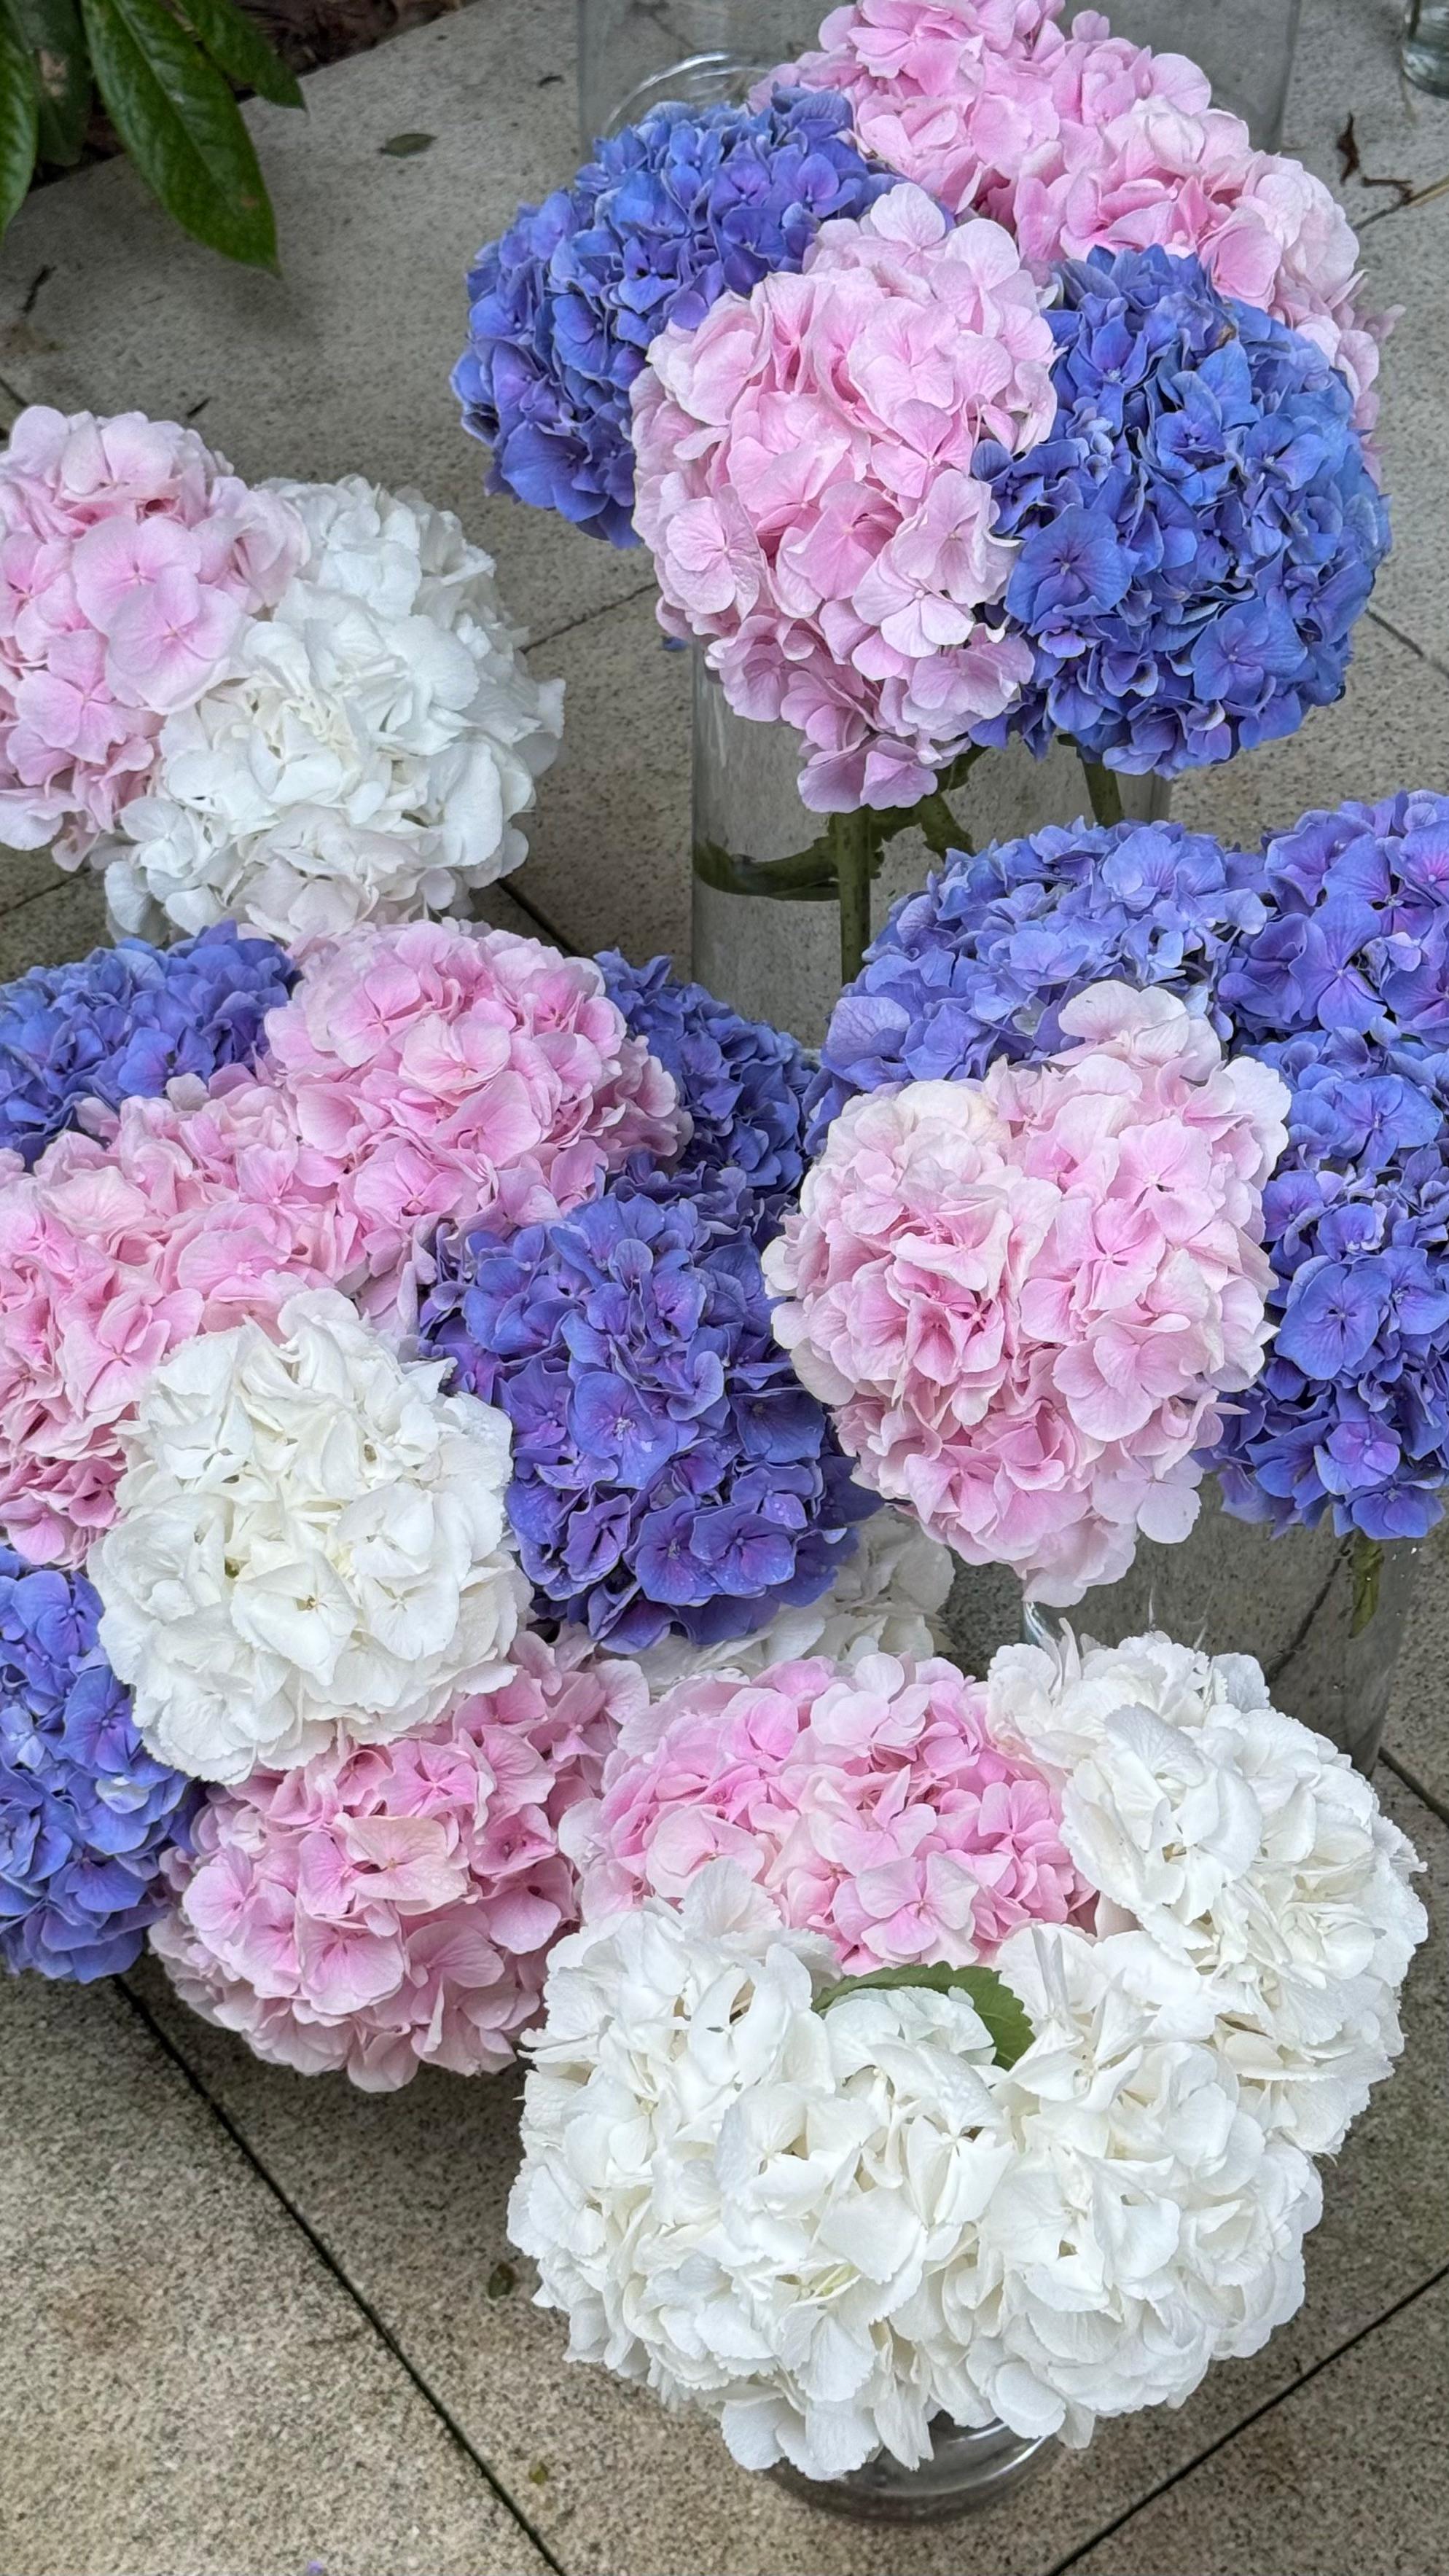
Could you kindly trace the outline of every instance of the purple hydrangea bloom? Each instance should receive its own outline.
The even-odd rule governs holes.
[[[7,1548],[0,1548],[0,1960],[13,1971],[31,1967],[50,1977],[85,1982],[129,1968],[142,1951],[145,1929],[165,1908],[157,1873],[165,1850],[185,1838],[197,1786],[147,1754],[132,1723],[130,1695],[111,1670],[97,1643],[100,1600],[82,1575],[27,1567]]]
[[[297,974],[285,951],[267,938],[240,936],[234,923],[222,922],[166,950],[130,937],[59,968],[38,967],[0,990],[0,1146],[18,1150],[29,1166],[59,1132],[80,1123],[88,1100],[114,1110],[127,1096],[161,1096],[172,1077],[191,1073],[206,1081],[223,1065],[251,1065],[263,1048],[265,1014],[285,1001]]]
[[[1215,291],[1198,262],[1152,247],[1063,264],[1061,304],[1047,315],[1056,340],[1057,419],[1048,440],[1018,459],[984,441],[975,468],[994,485],[999,532],[1020,541],[1005,604],[1035,652],[1034,680],[1009,714],[978,729],[983,742],[1020,732],[1039,753],[1060,733],[1115,770],[1173,775],[1294,732],[1308,710],[1342,695],[1354,626],[1389,543],[1387,510],[1366,464],[1346,382],[1302,333]]]
[[[1083,822],[992,847],[979,856],[954,855],[923,889],[899,902],[835,1008],[810,1097],[809,1148],[817,1152],[829,1122],[853,1094],[904,1080],[980,1078],[995,1058],[1036,1059],[1063,1044],[1059,1014],[1064,1003],[1093,982],[1118,979],[1137,986],[1164,984],[1200,999],[1225,1037],[1229,1024],[1212,1003],[1211,988],[1233,941],[1263,926],[1262,862],[1172,823],[1128,823],[1104,829]]]
[[[766,1024],[747,1021],[697,983],[678,982],[664,957],[636,969],[616,950],[599,956],[609,994],[635,1034],[672,1075],[692,1122],[691,1140],[670,1176],[675,1193],[711,1188],[726,1169],[741,1175],[759,1212],[761,1240],[776,1229],[785,1207],[797,1197],[805,1167],[803,1132],[806,1096],[813,1078],[802,1049],[791,1036]]]
[[[1211,1458],[1231,1512],[1281,1528],[1331,1517],[1337,1529],[1380,1540],[1422,1534],[1440,1518],[1449,1457],[1449,1060],[1412,1041],[1405,1046],[1345,1029],[1312,1028],[1283,1042],[1247,1038],[1253,1052],[1279,1068],[1290,1088],[1289,1148],[1264,1192],[1265,1237],[1277,1280],[1270,1302],[1281,1318],[1264,1372],[1227,1412],[1222,1438]]]
[[[634,469],[629,391],[654,337],[671,321],[693,328],[726,290],[745,294],[769,273],[798,270],[822,222],[860,214],[896,181],[866,162],[850,137],[850,103],[835,93],[777,89],[766,107],[660,105],[636,125],[600,143],[571,186],[520,212],[501,240],[485,245],[469,278],[469,341],[452,377],[467,429],[494,449],[490,486],[547,509],[622,547],[633,544]]]
[[[1372,806],[1351,801],[1335,811],[1311,811],[1293,830],[1266,842],[1265,889],[1272,915],[1262,934],[1235,959],[1222,981],[1222,999],[1240,1030],[1275,1037],[1305,1029],[1348,1030],[1449,1047],[1449,797],[1425,791],[1402,794]]]
[[[423,1349],[455,1363],[454,1383],[504,1410],[512,1426],[514,1471],[507,1503],[524,1568],[538,1591],[540,1614],[571,1618],[624,1654],[650,1645],[673,1627],[702,1645],[751,1632],[782,1606],[818,1598],[853,1545],[853,1526],[877,1505],[851,1478],[822,1408],[800,1385],[771,1332],[749,1193],[735,1177],[681,1199],[664,1177],[653,1189],[624,1180],[562,1220],[504,1237],[487,1227],[439,1229],[436,1279],[419,1318]]]

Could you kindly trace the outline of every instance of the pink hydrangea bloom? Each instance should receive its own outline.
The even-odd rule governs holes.
[[[198,1083],[176,1082],[170,1098],[125,1101],[107,1141],[70,1131],[49,1146],[32,1171],[0,1176],[0,1522],[16,1550],[30,1561],[80,1564],[90,1543],[114,1518],[114,1490],[123,1466],[122,1439],[146,1373],[171,1349],[202,1329],[224,1329],[252,1315],[268,1323],[298,1286],[347,1286],[362,1275],[355,1220],[339,1202],[331,1168],[299,1139],[289,1102],[267,1084],[230,1068],[209,1098]]]
[[[653,1894],[679,1900],[699,1868],[719,1857],[735,1860],[772,1895],[790,1926],[826,1935],[851,1975],[891,1964],[988,1961],[1010,1933],[1029,1921],[1061,1923],[1090,1908],[1093,1896],[1064,1849],[1053,1791],[1031,1762],[998,1749],[986,1720],[986,1690],[940,1658],[915,1664],[876,1653],[847,1671],[825,1658],[776,1665],[753,1681],[711,1676],[686,1681],[625,1729],[607,1767],[600,1808],[588,1818],[583,1909],[591,1917]]]
[[[1062,1010],[1062,1028],[1079,1041],[1039,1066],[994,1065],[983,1082],[924,1082],[863,1094],[841,1112],[782,1237],[765,1253],[766,1280],[789,1301],[775,1311],[775,1329],[807,1387],[836,1410],[836,1428],[864,1483],[914,1508],[928,1529],[970,1562],[1010,1564],[1042,1600],[1065,1604],[1127,1571],[1139,1531],[1164,1542],[1184,1538],[1197,1513],[1198,1448],[1217,1437],[1216,1397],[1253,1382],[1268,1340],[1261,1189],[1285,1143],[1286,1090],[1277,1075],[1248,1057],[1225,1063],[1213,1028],[1170,993],[1099,984]]]
[[[295,1105],[300,1135],[337,1174],[338,1207],[362,1247],[369,1282],[362,1301],[374,1316],[411,1318],[421,1264],[414,1238],[443,1219],[465,1223],[495,1211],[517,1224],[548,1221],[582,1201],[637,1148],[668,1156],[686,1143],[690,1127],[669,1074],[629,1032],[594,963],[504,931],[478,933],[450,923],[360,928],[310,960],[289,1002],[267,1019],[272,1071]]]
[[[992,534],[992,496],[970,469],[984,435],[1017,453],[1040,440],[1055,417],[1051,332],[1013,243],[996,224],[970,221],[955,229],[919,189],[902,185],[859,221],[825,224],[798,274],[774,274],[745,296],[725,294],[692,332],[673,324],[656,340],[632,394],[638,464],[636,522],[654,554],[668,631],[704,637],[730,703],[747,718],[787,720],[806,739],[801,794],[818,811],[909,805],[927,792],[982,719],[1005,710],[1030,672],[1029,650],[991,614],[1003,597],[1013,550]]]
[[[1107,17],[1082,11],[1065,33],[1058,23],[1064,0],[861,0],[831,13],[821,29],[822,48],[777,75],[848,95],[861,145],[959,213],[987,214],[1014,234],[1021,256],[1041,279],[1060,258],[1085,256],[1092,248],[1160,247],[1200,257],[1218,288],[1304,331],[1344,373],[1355,394],[1359,427],[1371,430],[1379,408],[1374,386],[1387,320],[1360,313],[1356,236],[1329,190],[1297,161],[1256,150],[1241,119],[1211,109],[1209,83],[1196,63],[1112,37]]]
[[[19,414],[0,464],[0,839],[18,848],[41,847],[59,833],[56,857],[74,865],[147,783],[163,718],[194,703],[228,668],[246,619],[277,602],[300,557],[303,532],[293,510],[275,494],[251,490],[188,428],[130,413],[106,420],[34,406]]]
[[[395,2090],[426,2064],[469,2075],[509,2064],[518,2035],[538,2017],[548,1949],[577,1919],[577,1874],[560,1846],[560,1825],[577,1801],[595,1795],[619,1728],[645,1701],[636,1668],[557,1651],[529,1633],[515,1640],[513,1672],[500,1689],[459,1700],[433,1726],[385,1745],[333,1749],[286,1773],[258,1770],[238,1790],[211,1790],[193,1826],[193,1851],[168,1856],[174,1907],[152,1930],[152,1941],[183,1999],[210,2020],[243,2034],[259,2056],[311,2074],[342,2069],[364,2090]]]

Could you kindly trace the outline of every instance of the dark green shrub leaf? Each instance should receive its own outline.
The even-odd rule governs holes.
[[[275,53],[252,20],[228,0],[179,0],[180,9],[214,63],[232,80],[276,104],[304,109],[305,101],[296,75]]]
[[[842,1981],[822,1991],[814,2008],[823,2013],[853,1993],[914,1987],[936,1992],[963,1991],[992,2038],[996,2060],[1003,2068],[1010,2069],[1033,2043],[1033,2029],[1025,2010],[995,1970],[979,1965],[952,1967],[944,1964],[892,1966]]]
[[[42,161],[69,168],[79,159],[91,107],[91,82],[76,0],[8,0],[8,13],[19,42],[30,55],[34,71],[39,120],[38,149]]]
[[[0,231],[6,227],[26,197],[36,160],[38,136],[38,100],[30,57],[17,40],[7,18],[0,18]]]
[[[225,80],[158,0],[80,0],[98,89],[124,146],[160,202],[182,227],[203,243],[245,264],[276,268],[275,222],[251,141]]]
[[[427,150],[435,140],[434,134],[418,131],[407,131],[391,137],[379,148],[382,154],[393,157],[412,157]]]

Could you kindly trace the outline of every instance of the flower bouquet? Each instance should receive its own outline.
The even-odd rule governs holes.
[[[16,849],[52,848],[61,866],[103,870],[110,915],[123,932],[199,932],[228,919],[292,946],[375,921],[457,911],[527,854],[518,822],[556,751],[562,723],[562,684],[531,680],[496,594],[493,561],[417,494],[392,495],[355,476],[334,484],[244,484],[193,430],[133,413],[107,420],[32,407],[19,415],[0,463],[0,837]]]
[[[826,19],[819,49],[782,68],[747,107],[663,105],[599,146],[576,178],[483,249],[470,280],[469,343],[454,375],[467,427],[492,447],[492,483],[617,544],[648,544],[667,635],[696,641],[734,716],[791,729],[803,815],[825,819],[808,846],[754,856],[697,833],[696,870],[713,891],[839,903],[843,979],[854,976],[870,936],[872,883],[892,842],[913,826],[936,856],[965,843],[953,796],[988,750],[1018,739],[1040,758],[1059,739],[1079,752],[1097,821],[1122,818],[1122,781],[1164,780],[1287,734],[1342,692],[1354,628],[1389,540],[1372,445],[1382,322],[1362,310],[1353,233],[1328,191],[1295,161],[1257,150],[1190,61],[1122,42],[1090,11],[1062,31],[1060,0],[857,0]]]
[[[1098,2417],[1185,2399],[1215,2359],[1254,2351],[1298,2305],[1319,2171],[1401,2047],[1397,1994],[1423,1925],[1410,1850],[1346,1755],[1284,1710],[1252,1658],[1147,1632],[1093,1647],[1089,1586],[1189,1530],[1210,1468],[1364,1541],[1434,1515],[1448,1463],[1423,1438],[1440,1290],[1432,1228],[1438,865],[1449,800],[1309,817],[1256,865],[1182,833],[1092,827],[962,861],[899,914],[840,1011],[824,1063],[668,974],[455,922],[363,923],[294,951],[219,923],[161,952],[135,939],[0,995],[0,1959],[78,1982],[128,1969],[148,1944],[184,2001],[276,2063],[390,2091],[425,2067],[478,2075],[530,2054],[512,2229],[580,2355],[706,2411],[745,2466],[780,2464],[848,2502],[982,2444],[998,2481],[1050,2437],[1085,2442]],[[951,1547],[1084,1620],[996,1648],[978,1681],[939,1652]],[[1351,1391],[1339,1359],[1378,1299]]]

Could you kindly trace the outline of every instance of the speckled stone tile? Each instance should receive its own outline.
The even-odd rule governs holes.
[[[1386,1736],[1387,1749],[1442,1810],[1449,1814],[1449,1525],[1441,1524],[1424,1545],[1418,1565],[1414,1595],[1395,1672],[1394,1690]]]
[[[0,909],[0,981],[16,978],[35,964],[54,965],[82,955],[107,938],[103,882],[99,875],[89,870],[66,876],[50,863],[43,889],[30,895],[8,910]]]
[[[0,2565],[8,2576],[539,2576],[545,2561],[369,2323],[117,1989],[56,1987],[31,1977],[0,1982],[0,2370],[7,2436],[0,2476]]]
[[[35,897],[53,890],[63,883],[64,878],[48,849],[18,852],[0,844],[0,917]]]
[[[690,951],[689,655],[665,648],[650,593],[591,619],[537,649],[531,659],[540,676],[562,675],[566,691],[564,737],[559,759],[539,784],[537,810],[527,821],[530,857],[511,881],[569,943],[584,951],[615,943],[638,961],[669,952],[687,967]]]
[[[1449,2556],[1449,2450],[1444,2437],[1449,2408],[1449,2283],[1440,2280],[1092,2550],[1071,2562],[1074,2576],[1344,2576],[1430,2576]]]
[[[599,2371],[566,2363],[561,2322],[529,2304],[525,2265],[507,2252],[506,2199],[516,2157],[517,2078],[466,2083],[425,2075],[396,2097],[374,2098],[258,2065],[235,2040],[205,2027],[178,2005],[153,1965],[141,1973],[149,2006],[512,2493],[528,2495],[535,2528],[573,2576],[879,2576],[880,2536],[801,2505],[773,2484],[737,2471],[706,2424],[664,2414],[646,2393],[621,2389]],[[1442,2036],[1449,2003],[1449,1833],[1387,1777],[1383,1792],[1434,1871],[1435,1940],[1412,1972],[1406,2054],[1327,2177],[1327,2216],[1310,2245],[1308,2305],[1256,2360],[1219,2367],[1185,2410],[1153,2413],[1104,2428],[1086,2455],[1055,2454],[1043,2476],[979,2522],[890,2538],[894,2576],[1040,2576],[1422,2281],[1449,2256],[1449,2168]]]
[[[360,474],[394,486],[412,485],[461,515],[469,533],[496,554],[509,611],[537,634],[554,631],[649,584],[647,557],[584,536],[551,514],[483,493],[487,451],[463,432],[448,379],[466,327],[465,274],[482,241],[504,228],[520,199],[544,195],[577,165],[573,13],[564,0],[486,0],[306,80],[306,116],[254,102],[246,108],[279,221],[281,279],[239,269],[181,236],[119,158],[33,196],[8,232],[0,281],[0,379],[22,399],[191,419],[248,477]],[[429,148],[409,158],[389,157],[382,146],[402,132],[430,134]],[[20,310],[42,268],[48,270],[28,316]]]

